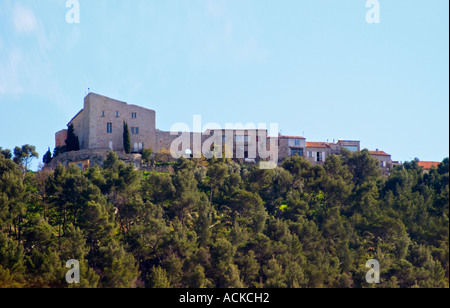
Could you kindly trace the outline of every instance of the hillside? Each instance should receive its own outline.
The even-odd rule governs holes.
[[[0,154],[0,287],[188,287],[192,288],[261,287],[271,288],[398,287],[449,287],[449,158],[426,175],[416,161],[404,163],[385,178],[380,175],[377,162],[366,151],[330,156],[323,166],[314,166],[297,156],[286,159],[281,167],[269,171],[220,159],[201,161],[180,159],[173,167],[173,173],[135,170],[132,165],[127,165],[111,152],[101,168],[93,167],[81,172],[78,168],[58,166],[54,171],[22,172],[18,165]],[[71,259],[78,260],[81,266],[81,284],[67,285],[65,262]],[[380,264],[381,283],[375,286],[366,282],[366,261],[376,259]]]

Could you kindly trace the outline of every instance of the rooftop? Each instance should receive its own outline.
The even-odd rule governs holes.
[[[287,136],[281,135],[277,138],[282,139],[305,139],[304,137],[298,136]]]
[[[418,165],[422,167],[426,170],[429,170],[433,168],[431,167],[437,168],[440,163],[441,162],[427,161],[420,161],[419,160]]]
[[[390,156],[392,155],[385,153],[387,152],[377,150],[375,151],[370,151],[368,152],[372,155],[383,156]]]
[[[327,143],[323,142],[306,142],[306,147],[313,148],[327,148],[330,146]]]

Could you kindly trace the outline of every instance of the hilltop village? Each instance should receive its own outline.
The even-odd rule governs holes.
[[[197,148],[203,148],[210,139],[216,140],[215,144],[221,143],[229,145],[232,150],[229,157],[241,162],[256,163],[273,159],[279,164],[289,156],[298,155],[304,158],[312,164],[323,164],[328,156],[341,153],[342,149],[353,151],[361,151],[360,141],[350,140],[339,140],[331,142],[323,142],[307,141],[303,136],[287,136],[279,134],[277,138],[270,137],[267,130],[256,129],[207,130],[203,133],[193,132],[175,132],[163,131],[156,128],[156,111],[117,100],[93,93],[89,93],[84,99],[84,108],[77,113],[66,126],[72,127],[79,143],[79,155],[66,155],[56,159],[53,165],[57,162],[77,164],[82,168],[86,168],[98,158],[106,155],[111,149],[131,161],[139,161],[139,155],[146,149],[152,149],[153,153],[167,153],[176,141],[187,134],[188,141],[177,146],[178,152],[193,157],[194,141],[199,141]],[[379,160],[381,174],[388,175],[393,168],[401,163],[392,160],[391,155],[383,151],[377,149],[369,152],[371,156]],[[123,135],[123,126],[126,122],[130,133],[131,155],[124,156]],[[65,148],[68,135],[68,128],[57,132],[55,137],[56,149]],[[210,137],[216,134],[222,137],[221,141]],[[261,152],[265,152],[264,157]]]

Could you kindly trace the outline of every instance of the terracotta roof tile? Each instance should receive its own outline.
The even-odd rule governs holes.
[[[370,151],[368,152],[372,155],[385,156],[391,156],[391,155],[386,153],[383,151]]]
[[[429,170],[434,166],[436,169],[440,163],[441,162],[425,161],[420,161],[419,160],[418,165],[422,167],[426,170]]]
[[[330,146],[327,143],[323,142],[306,142],[306,147],[313,148],[327,148]]]

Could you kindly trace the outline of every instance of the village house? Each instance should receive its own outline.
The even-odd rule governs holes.
[[[376,151],[369,151],[372,157],[373,157],[378,160],[380,165],[379,165],[381,172],[385,175],[389,175],[392,170],[393,170],[393,162],[391,158],[391,155],[386,153],[386,152],[376,149]]]

